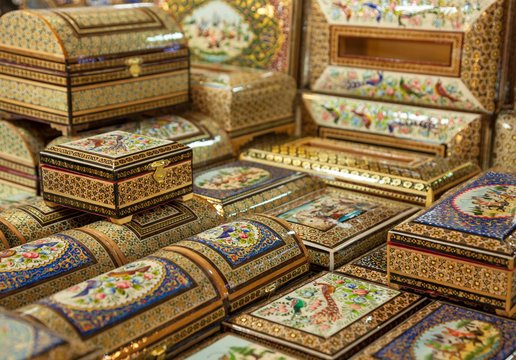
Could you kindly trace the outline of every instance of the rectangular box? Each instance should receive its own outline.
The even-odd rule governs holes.
[[[371,281],[386,285],[388,284],[387,273],[387,245],[385,244],[372,250],[349,263],[342,266],[334,271],[345,275],[349,275]]]
[[[15,11],[5,14],[0,21],[0,110],[51,124],[66,134],[94,126],[101,126],[115,118],[148,110],[171,106],[188,102],[189,70],[188,48],[182,32],[174,18],[161,9],[146,5],[126,7],[92,7],[45,10]]]
[[[507,0],[484,1],[473,4],[465,0],[450,2],[412,4],[408,5],[400,1],[386,3],[380,0],[364,1],[348,1],[312,0],[309,19],[310,37],[308,49],[310,58],[310,86],[312,90],[348,96],[355,96],[449,109],[494,113],[499,90],[504,89],[506,78],[500,75],[500,68],[505,69],[507,60],[503,60],[504,65],[498,66],[504,56],[504,47],[510,13]],[[503,82],[499,88],[498,79]]]
[[[515,255],[512,241],[516,228],[515,216],[516,212],[516,175],[504,172],[488,171],[467,184],[449,192],[447,196],[427,210],[421,212],[389,231],[388,254],[388,277],[390,285],[406,287],[423,292],[442,296],[494,310],[498,313],[511,316],[516,312],[516,292]]]
[[[151,208],[162,203],[183,196],[189,196],[192,192],[192,151],[189,147],[172,141],[119,131],[114,131],[108,133],[77,140],[48,148],[41,152],[42,195],[46,201],[108,217],[120,223],[130,221],[132,215],[139,211]]]

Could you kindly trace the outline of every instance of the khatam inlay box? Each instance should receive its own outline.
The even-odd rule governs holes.
[[[271,166],[243,161],[236,161],[195,174],[194,181],[194,193],[206,199],[216,207],[219,212],[226,220],[248,213],[265,212],[318,189],[324,186],[321,182],[304,174]]]
[[[408,287],[412,289],[432,294],[437,294],[451,299],[477,305],[504,315],[511,316],[516,313],[516,291],[515,256],[513,239],[516,231],[516,175],[503,172],[488,171],[460,188],[456,189],[429,209],[418,214],[389,231],[388,254],[388,276],[390,285]]]
[[[161,248],[203,231],[219,224],[221,220],[214,208],[204,200],[194,197],[194,199],[184,202],[171,202],[135,215],[132,221],[121,226],[107,221],[99,221],[81,228],[69,230],[11,248],[0,252],[0,306],[15,308],[49,295],[95,276],[146,256]]]
[[[433,360],[444,359],[481,359],[500,360],[511,359],[516,347],[516,321],[490,315],[469,309],[440,302],[434,302],[424,308],[356,355],[352,360],[394,360],[417,359]]]
[[[299,139],[292,140],[278,144],[267,144],[251,147],[241,154],[240,159],[257,163],[305,172],[321,177],[329,184],[351,190],[358,191],[390,198],[423,206],[428,206],[446,190],[478,173],[480,169],[477,165],[471,162],[458,163],[453,160],[433,157],[419,153],[402,150],[387,150],[382,147],[338,140],[309,137]]]
[[[172,106],[188,102],[189,70],[189,53],[184,36],[179,25],[172,16],[161,9],[147,4],[117,7],[92,7],[15,11],[5,14],[0,20],[0,110],[48,123],[66,133],[104,124],[126,115]]]
[[[436,156],[455,159],[459,161],[470,161],[487,164],[489,157],[488,152],[491,132],[485,121],[484,116],[478,114],[387,103],[378,101],[370,101],[306,92],[302,96],[303,105],[306,111],[304,115],[305,135],[314,135],[323,137],[364,143],[414,151]]]
[[[172,141],[119,131],[107,133],[78,140],[47,148],[40,153],[42,186],[42,194],[45,201],[108,217],[119,223],[129,222],[133,214],[179,197],[191,197],[192,189],[192,150],[187,146]]]
[[[385,244],[372,250],[349,263],[344,265],[334,270],[336,272],[364,279],[386,285],[388,284],[387,273],[387,245]]]
[[[224,323],[225,327],[236,333],[265,342],[305,359],[346,359],[366,345],[373,338],[386,332],[393,326],[424,305],[426,300],[418,295],[398,291],[373,283],[333,273],[323,273],[267,301],[231,318]]]
[[[267,213],[288,222],[301,239],[307,248],[311,265],[317,266],[332,270],[352,260],[378,245],[385,242],[387,238],[387,231],[399,222],[417,211],[415,207],[385,199],[334,188],[329,188],[316,191],[277,208]]]
[[[495,123],[495,128],[493,140],[493,144],[492,161],[491,166],[495,167],[508,168],[516,172],[516,115],[514,111],[505,111],[500,113],[499,113]]]
[[[498,96],[499,64],[503,56],[506,30],[510,27],[508,21],[508,0],[480,0],[473,3],[467,0],[442,1],[418,0],[407,5],[405,1],[363,0],[311,0],[310,26],[310,86],[312,90],[347,96],[355,96],[442,108],[491,113],[496,111],[496,100]]]

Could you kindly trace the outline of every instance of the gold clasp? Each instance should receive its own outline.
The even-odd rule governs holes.
[[[274,282],[274,283],[269,284],[264,290],[264,291],[266,294],[270,294],[274,292],[277,288],[278,284]]]
[[[130,67],[129,68],[129,72],[133,77],[137,77],[140,75],[141,71],[141,66],[140,66],[143,62],[143,58],[131,58],[126,60],[125,64]]]
[[[156,360],[160,360],[165,358],[167,348],[167,344],[163,344],[158,347],[152,350],[151,352],[151,356],[155,357]]]
[[[154,162],[149,165],[149,170],[154,170],[153,178],[157,183],[161,183],[164,181],[166,174],[164,167],[168,165],[171,161],[163,159]]]

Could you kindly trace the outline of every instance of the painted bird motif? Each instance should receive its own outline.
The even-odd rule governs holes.
[[[290,304],[294,311],[293,316],[292,314],[292,319],[296,316],[301,315],[301,309],[307,305],[306,302],[298,298],[288,297],[285,299],[291,302]]]
[[[111,142],[111,140],[92,138],[88,139],[88,141],[91,141],[94,145],[93,149],[96,149],[100,147],[104,147],[105,145],[105,151],[126,151],[127,149],[126,145],[124,144],[123,139],[126,137],[123,135],[117,135],[115,139],[114,138],[115,143],[114,144],[106,145],[106,143]]]
[[[377,15],[376,20],[378,22],[380,22],[382,15],[382,13],[379,6],[376,5],[371,3],[365,3],[364,5],[372,9],[376,12]]]
[[[359,88],[366,85],[375,86],[375,87],[382,83],[384,76],[382,72],[378,72],[376,77],[368,79],[369,80],[363,81],[355,81],[347,80],[343,86],[346,89],[354,89]]]
[[[92,290],[98,288],[102,285],[102,281],[96,280],[89,280],[88,279],[86,288],[79,293],[73,296],[72,298],[74,298],[88,295],[91,289]]]
[[[32,251],[46,247],[53,247],[57,245],[59,243],[57,242],[46,242],[48,243],[32,244],[24,244],[20,246],[26,251]]]
[[[440,96],[448,99],[452,102],[454,103],[459,101],[459,99],[454,97],[449,94],[443,86],[440,80],[436,83],[436,84],[434,88],[436,93],[440,95]]]
[[[335,301],[331,296],[335,291],[335,286],[329,284],[321,283],[314,282],[314,286],[321,286],[321,291],[326,301],[327,305],[326,307],[311,316],[311,322],[318,324],[325,322],[334,322],[343,317]]]
[[[416,91],[407,84],[406,84],[404,79],[402,78],[401,77],[400,83],[400,87],[403,92],[408,95],[412,95],[417,97],[420,98],[424,96],[424,94],[417,93]]]
[[[147,272],[150,268],[150,266],[144,266],[146,267],[141,267],[133,270],[117,271],[115,271],[108,273],[108,276],[113,277],[122,277],[129,276],[133,275],[137,273],[143,273]]]
[[[347,21],[349,21],[352,16],[353,12],[352,11],[347,5],[340,3],[334,2],[333,5],[337,7],[345,14]]]
[[[356,110],[352,110],[352,114],[353,113],[359,117],[366,128],[369,129],[372,123],[372,119],[369,115],[362,112],[357,112]]]
[[[366,82],[366,84],[373,86],[376,86],[380,84],[383,80],[383,72],[377,72],[378,76],[376,78],[368,79]]]
[[[17,253],[15,252],[17,251],[10,249],[0,252],[0,262],[2,258],[8,258]]]
[[[322,106],[332,117],[335,124],[337,124],[341,116],[341,114],[338,110],[333,107],[326,105],[322,105]]]
[[[234,232],[234,228],[233,226],[229,226],[226,225],[222,226],[222,233],[216,238],[218,239],[222,239],[230,237],[230,234]]]

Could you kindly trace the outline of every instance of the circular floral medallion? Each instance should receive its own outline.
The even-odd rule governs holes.
[[[461,193],[454,198],[452,202],[454,208],[458,211],[464,214],[475,217],[494,218],[499,218],[514,217],[516,213],[516,186],[512,185],[489,185],[485,186],[481,186],[469,189]]]
[[[129,264],[69,288],[54,295],[53,297],[57,302],[79,308],[105,308],[123,305],[132,302],[153,290],[162,281],[164,274],[164,269],[160,263],[149,260],[143,260]]]
[[[66,242],[57,237],[51,236],[2,251],[0,251],[0,271],[12,271],[25,270],[45,265],[51,263],[61,255],[66,248]]]
[[[214,228],[206,231],[198,235],[198,236],[207,240],[230,246],[242,248],[254,246],[256,244],[257,234],[259,234],[259,230],[255,226],[248,222],[240,221],[235,221]]]
[[[232,190],[246,188],[263,182],[270,178],[270,173],[264,169],[253,167],[227,167],[220,169],[216,169],[208,172],[197,177],[194,182],[195,186],[206,189],[217,190]]]
[[[491,356],[497,352],[502,340],[502,335],[499,329],[487,322],[476,320],[463,319],[461,320],[449,321],[437,325],[423,332],[415,342],[413,348],[413,354],[415,359],[434,360],[452,360],[457,359],[480,360],[486,360],[491,358]]]

